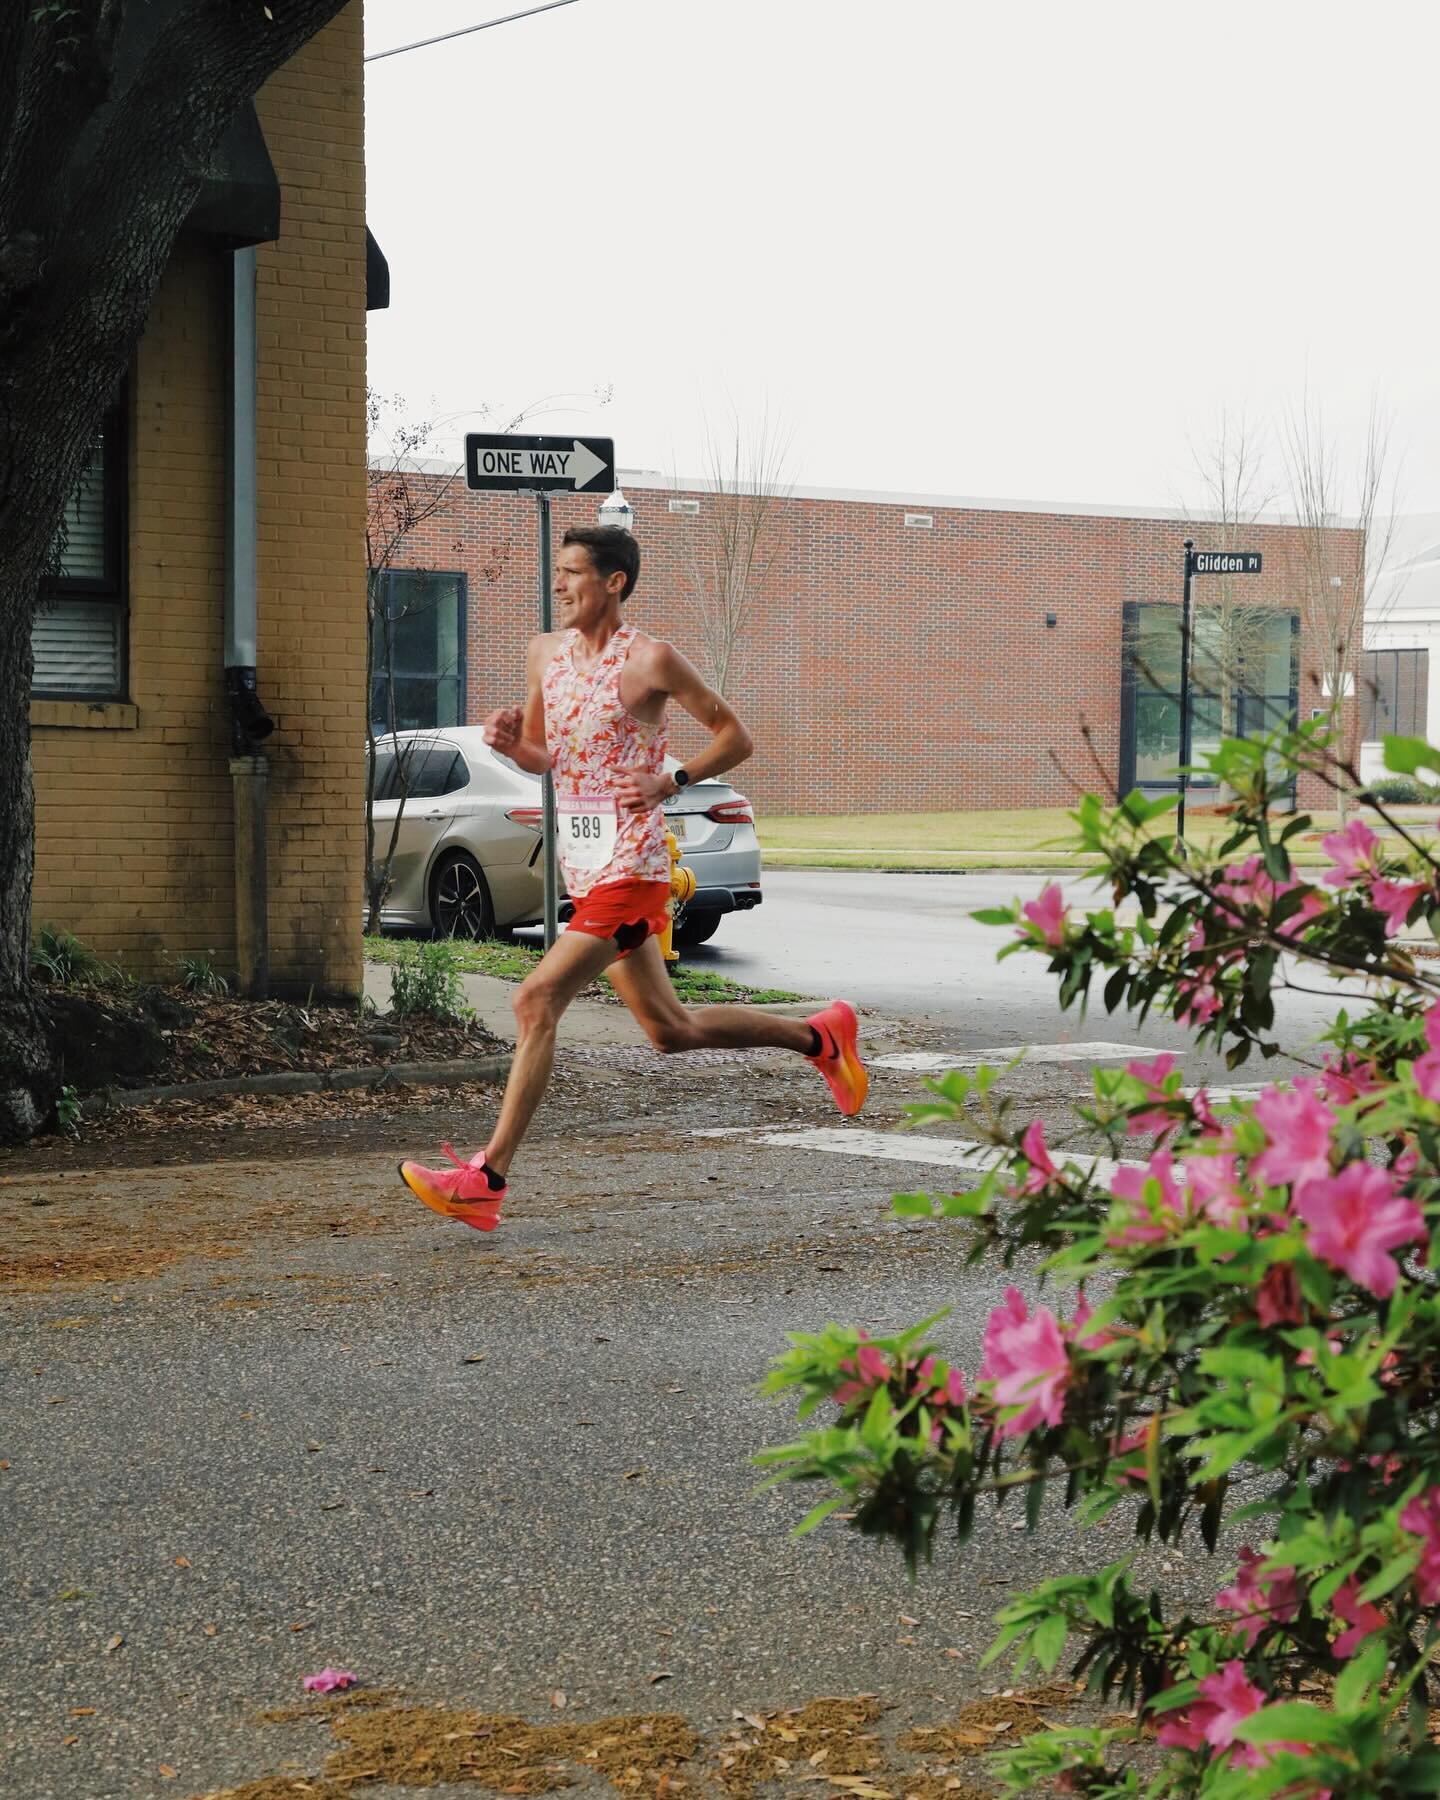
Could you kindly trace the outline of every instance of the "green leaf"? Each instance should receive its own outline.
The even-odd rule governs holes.
[[[1386,1670],[1390,1647],[1384,1635],[1372,1637],[1348,1663],[1336,1682],[1333,1697],[1334,1710],[1341,1714],[1357,1711],[1370,1697],[1369,1691],[1378,1685]]]
[[[1420,737],[1387,736],[1384,740],[1384,761],[1386,768],[1401,774],[1413,774],[1422,768],[1440,769],[1440,752]]]
[[[794,1529],[792,1535],[796,1537],[804,1536],[815,1529],[833,1512],[845,1504],[849,1496],[845,1495],[837,1495],[817,1504]]]
[[[1370,1603],[1389,1593],[1404,1582],[1419,1564],[1422,1551],[1418,1547],[1406,1553],[1391,1559],[1360,1591],[1358,1598],[1361,1604]]]
[[[934,1199],[929,1193],[918,1192],[914,1193],[901,1193],[893,1196],[892,1205],[894,1213],[897,1217],[931,1217],[934,1212]]]
[[[1067,1621],[1064,1613],[1053,1613],[1044,1618],[1034,1634],[1031,1649],[1046,1674],[1053,1672],[1063,1651],[1068,1629]]]
[[[1261,1744],[1283,1741],[1325,1745],[1342,1745],[1348,1742],[1348,1723],[1307,1702],[1282,1702],[1265,1707],[1241,1721],[1235,1729],[1235,1735],[1245,1742]]]

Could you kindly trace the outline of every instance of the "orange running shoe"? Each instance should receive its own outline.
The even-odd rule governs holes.
[[[842,1114],[852,1116],[860,1112],[868,1092],[868,1076],[858,1051],[858,1023],[853,1008],[844,1000],[838,1000],[806,1021],[819,1036],[823,1048],[818,1055],[808,1058],[820,1071],[826,1080]]]
[[[508,1184],[502,1179],[499,1187],[493,1187],[483,1154],[469,1162],[462,1162],[447,1142],[441,1147],[454,1167],[447,1169],[431,1169],[409,1160],[399,1163],[400,1176],[412,1193],[433,1211],[482,1231],[493,1231],[498,1227],[500,1207],[508,1192]]]

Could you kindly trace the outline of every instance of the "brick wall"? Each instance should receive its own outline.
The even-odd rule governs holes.
[[[283,191],[282,238],[259,252],[259,688],[278,725],[271,743],[270,944],[276,991],[355,992],[361,977],[364,679],[364,259],[361,10],[352,5],[261,92],[258,109]],[[139,975],[163,973],[173,956],[201,952],[230,968],[234,954],[229,717],[223,694],[226,369],[230,256],[211,245],[185,241],[177,249],[159,291],[133,368],[129,430],[129,694],[127,703],[98,706],[50,700],[31,704],[38,805],[34,921],[60,924]]]
[[[1123,604],[1180,601],[1183,538],[1205,544],[1204,529],[1177,520],[1016,510],[916,501],[795,495],[780,503],[779,550],[727,696],[756,735],[756,755],[739,776],[746,791],[769,813],[909,812],[1067,805],[1084,789],[1118,777]],[[534,500],[454,487],[395,563],[468,573],[468,715],[521,698],[524,644],[538,622]],[[640,581],[625,616],[641,629],[670,639],[705,668],[693,571],[716,499],[699,488],[648,487],[622,476],[643,558]],[[1264,553],[1264,574],[1244,580],[1246,603],[1292,607],[1299,589],[1300,541],[1293,529],[1267,524],[1246,532],[1246,545]],[[556,545],[567,524],[595,522],[596,499],[554,501]],[[1301,635],[1301,716],[1318,700],[1313,649]],[[679,755],[702,740],[684,721],[674,731]],[[1337,557],[1358,556],[1358,535],[1336,533]],[[699,502],[698,517],[669,511],[677,497]],[[929,514],[933,529],[906,527],[906,511]],[[1197,576],[1195,603],[1216,597]],[[1302,803],[1321,802],[1306,786]]]

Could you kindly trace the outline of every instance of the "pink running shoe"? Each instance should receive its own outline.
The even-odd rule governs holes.
[[[808,1058],[820,1071],[826,1080],[842,1114],[852,1116],[860,1112],[868,1093],[868,1076],[858,1052],[858,1023],[853,1008],[844,1000],[838,1000],[806,1021],[818,1034],[823,1048],[818,1055]]]
[[[493,1231],[498,1227],[500,1207],[508,1192],[508,1184],[502,1179],[499,1188],[492,1185],[483,1153],[468,1163],[457,1157],[449,1142],[441,1146],[454,1168],[430,1169],[409,1160],[399,1163],[400,1176],[410,1190],[430,1209],[443,1216],[456,1219],[480,1231]]]

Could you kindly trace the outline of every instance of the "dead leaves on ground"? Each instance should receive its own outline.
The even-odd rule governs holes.
[[[682,1716],[671,1714],[623,1715],[586,1723],[533,1724],[519,1717],[434,1706],[393,1704],[393,1695],[359,1693],[260,1716],[269,1722],[326,1719],[338,1744],[317,1776],[278,1775],[206,1796],[204,1800],[343,1800],[368,1787],[421,1787],[469,1783],[503,1795],[537,1795],[573,1785],[591,1770],[630,1800],[747,1800],[762,1789],[813,1793],[817,1800],[988,1800],[989,1792],[954,1766],[1053,1723],[1052,1715],[1077,1699],[1076,1689],[1055,1684],[1029,1692],[989,1696],[966,1705],[945,1725],[909,1731],[898,1743],[920,1766],[899,1770],[877,1727],[884,1709],[873,1695],[817,1699],[803,1707],[776,1712],[736,1713],[730,1730],[708,1744]],[[568,1704],[557,1689],[551,1704],[556,1711]]]

